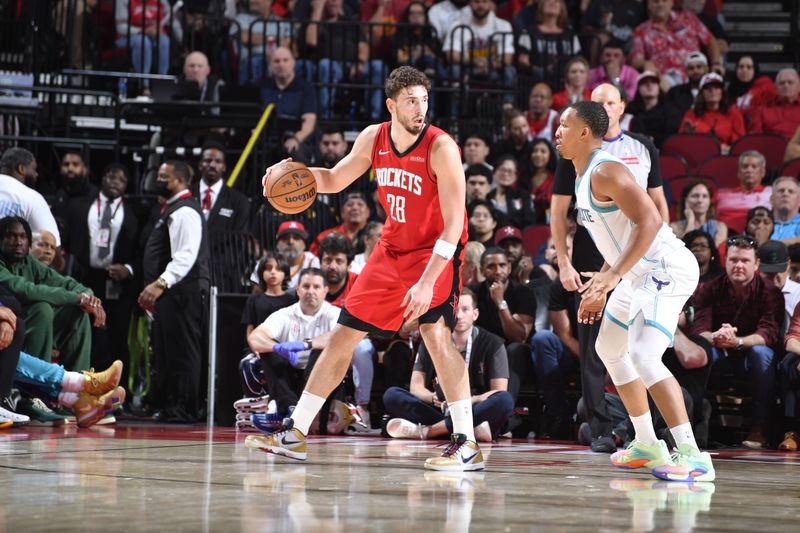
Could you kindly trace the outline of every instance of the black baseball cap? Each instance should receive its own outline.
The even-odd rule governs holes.
[[[788,247],[780,241],[771,240],[766,242],[759,247],[757,252],[760,263],[759,270],[766,273],[774,273],[785,272],[788,266],[789,260],[789,256]]]

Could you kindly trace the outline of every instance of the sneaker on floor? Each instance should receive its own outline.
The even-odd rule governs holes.
[[[21,398],[17,405],[17,409],[20,413],[30,417],[30,426],[49,427],[61,426],[67,423],[66,417],[59,415],[54,412],[39,398]]]
[[[11,428],[14,424],[14,422],[10,420],[0,418],[0,429],[2,429]]]
[[[96,396],[81,392],[78,400],[72,407],[75,413],[78,427],[85,428],[94,425],[104,417],[108,411],[112,410],[116,406],[121,405],[125,399],[125,390],[119,386],[114,389],[100,396]]]
[[[751,449],[761,449],[766,447],[767,443],[767,439],[761,431],[757,430],[758,431],[753,431],[742,441],[742,446]]]
[[[603,435],[592,439],[590,446],[592,451],[596,453],[612,453],[616,452],[617,448],[616,444],[612,436],[607,435]]]
[[[268,435],[250,435],[245,440],[246,447],[299,460],[306,460],[307,454],[307,442],[306,437],[300,430],[293,428],[293,420],[286,417],[276,431]]]
[[[710,455],[706,452],[702,452],[693,446],[683,443],[673,452],[670,462],[664,465],[656,467],[652,470],[652,474],[658,478],[669,481],[681,481],[688,482],[711,481],[715,480],[715,472]]]
[[[650,470],[658,466],[666,465],[670,463],[670,456],[668,448],[663,440],[659,440],[649,446],[635,439],[624,449],[612,454],[610,459],[612,464],[616,467],[624,469],[631,469],[646,468]]]
[[[112,412],[108,412],[95,424],[98,425],[111,425],[116,424],[117,421],[115,416]]]
[[[405,419],[399,418],[393,418],[386,423],[386,432],[393,438],[420,440],[424,440],[426,436],[426,428],[421,424],[416,424]]]
[[[83,392],[95,396],[100,396],[115,389],[119,384],[123,368],[123,364],[121,360],[116,360],[105,370],[99,373],[92,371],[83,371],[84,379]]]
[[[492,435],[491,428],[488,421],[485,421],[480,424],[474,427],[474,432],[477,442],[492,442]]]
[[[29,416],[12,411],[4,407],[0,406],[0,419],[4,419],[12,422],[15,427],[18,426],[26,425],[31,421]]]
[[[54,410],[53,409],[54,413],[65,418],[67,424],[72,424],[76,423],[76,419],[75,414],[73,410],[62,405],[58,405]]]
[[[238,412],[267,412],[270,399],[269,395],[265,395],[260,397],[244,398],[240,399],[234,402],[234,409]]]
[[[483,470],[485,466],[482,454],[480,448],[476,442],[467,440],[465,434],[458,434],[454,433],[451,437],[451,442],[447,446],[440,456],[428,458],[424,465],[426,469],[441,471],[450,471],[450,472]]]

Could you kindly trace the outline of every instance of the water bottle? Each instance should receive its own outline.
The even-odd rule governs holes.
[[[118,83],[118,96],[121,101],[127,98],[127,78],[119,78]]]

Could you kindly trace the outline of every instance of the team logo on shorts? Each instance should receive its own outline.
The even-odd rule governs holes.
[[[675,289],[675,282],[672,277],[662,272],[656,273],[650,272],[646,277],[644,283],[644,288],[657,295],[668,295],[673,293]]]

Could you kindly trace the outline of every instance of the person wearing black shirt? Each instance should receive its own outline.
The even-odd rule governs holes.
[[[512,397],[506,390],[509,376],[507,355],[503,340],[485,329],[474,325],[480,314],[472,290],[462,289],[456,312],[456,323],[453,333],[454,344],[467,362],[473,406],[473,417],[478,441],[490,441],[497,436],[513,412],[514,404]],[[387,413],[394,418],[387,422],[386,429],[390,436],[397,438],[425,439],[430,438],[445,438],[452,430],[451,418],[443,412],[444,393],[438,383],[434,366],[424,342],[420,347],[411,378],[410,390],[392,386],[384,394],[383,401]]]
[[[295,292],[287,292],[290,279],[290,271],[288,263],[276,254],[268,252],[260,261],[257,267],[257,273],[261,291],[248,297],[242,317],[241,323],[246,326],[248,337],[254,328],[262,323],[275,311],[293,304],[298,300]]]
[[[534,295],[528,287],[510,279],[511,267],[507,254],[501,247],[489,247],[481,257],[481,271],[485,278],[484,282],[469,287],[476,295],[479,313],[476,325],[503,338],[506,343],[509,365],[509,383],[508,390],[515,402],[525,378],[533,375],[533,370],[530,347],[526,343],[532,332],[534,318],[536,314],[536,304]]]
[[[566,396],[564,375],[575,372],[578,368],[580,350],[577,335],[577,306],[574,296],[565,289],[560,279],[556,278],[550,286],[550,294],[548,308],[553,331],[545,330],[537,331],[532,338],[533,358],[539,387],[544,396],[544,417],[542,427],[537,437],[546,438],[561,436],[565,423],[571,417]]]

